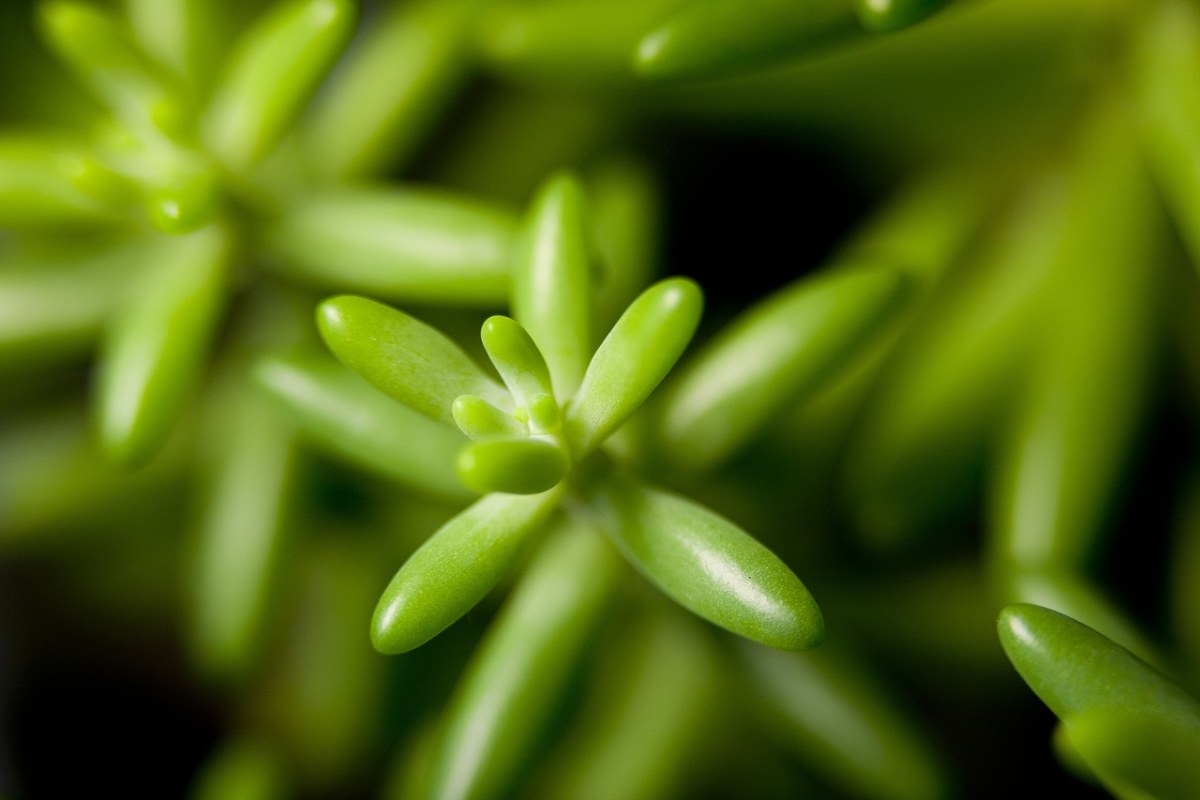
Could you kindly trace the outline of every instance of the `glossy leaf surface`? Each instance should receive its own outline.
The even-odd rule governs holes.
[[[875,32],[890,32],[897,31],[915,24],[936,13],[949,4],[953,0],[854,0],[854,9],[860,23],[865,29]]]
[[[346,461],[436,497],[457,500],[473,496],[458,480],[454,465],[465,440],[452,429],[394,401],[347,368],[325,357],[274,356],[261,359],[253,372],[258,383],[270,395],[280,412],[309,440]]]
[[[1100,634],[1066,616],[1034,605],[1019,604],[1006,607],[1000,614],[998,625],[1001,644],[1017,671],[1035,693],[1064,722],[1073,745],[1102,779],[1113,776],[1116,790],[1129,780],[1147,780],[1151,783],[1131,787],[1155,797],[1152,787],[1170,789],[1173,780],[1183,777],[1177,770],[1183,757],[1194,761],[1200,750],[1200,703],[1138,658]],[[1135,753],[1147,758],[1135,766],[1130,763]],[[1075,739],[1076,724],[1082,733],[1079,741]]]
[[[495,315],[484,322],[481,332],[481,339],[490,359],[497,369],[516,402],[520,405],[528,407],[533,398],[541,394],[554,394],[549,368],[539,349],[525,329],[510,318]]]
[[[525,545],[552,512],[558,499],[558,492],[551,491],[540,495],[491,494],[481,499],[440,528],[407,561],[388,585],[376,608],[371,626],[371,640],[377,650],[388,655],[406,652],[428,641],[473,608],[510,570]]]
[[[363,297],[339,296],[325,301],[317,308],[318,327],[328,347],[341,361],[388,395],[430,418],[453,425],[452,403],[461,395],[476,395],[504,408],[511,403],[508,393],[496,382],[485,374],[456,344],[437,330],[402,312]]]
[[[507,297],[510,248],[517,227],[513,215],[494,206],[433,191],[409,189],[401,190],[361,189],[330,192],[299,201],[269,227],[263,244],[276,258],[279,272],[334,290],[367,292],[382,298],[473,306],[501,304]]]
[[[588,367],[579,390],[566,411],[566,428],[574,457],[578,460],[597,446],[636,410],[665,377],[687,346],[699,322],[703,303],[702,293],[697,285],[688,279],[673,278],[658,283],[648,289],[627,309],[597,350]]]
[[[631,479],[611,476],[598,486],[590,501],[598,523],[625,556],[648,580],[689,610],[719,626],[750,639],[779,649],[801,650],[817,646],[824,636],[824,621],[816,602],[793,572],[768,549],[730,521],[682,497],[640,485]]]
[[[499,796],[512,781],[557,703],[619,575],[619,559],[609,543],[597,531],[568,527],[554,531],[521,578],[515,591],[474,656],[449,708],[442,741],[434,763],[430,796],[439,800],[455,800]]]
[[[511,305],[514,319],[526,330],[545,358],[560,400],[568,399],[579,385],[591,351],[591,280],[583,187],[575,176],[559,174],[547,180],[535,198],[521,237],[513,268]]]
[[[571,467],[571,462],[566,452],[558,443],[535,438],[483,440],[469,445],[459,455],[457,466],[459,477],[466,486],[481,493],[498,492],[517,494],[536,494],[551,489],[563,479]]]

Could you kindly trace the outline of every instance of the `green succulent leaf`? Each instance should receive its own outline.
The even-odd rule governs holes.
[[[513,268],[511,305],[514,318],[525,329],[545,358],[560,400],[568,399],[579,385],[591,353],[591,279],[583,187],[576,177],[561,172],[547,180],[537,194],[526,222]]]
[[[466,486],[481,493],[500,492],[515,494],[537,494],[551,489],[563,479],[571,467],[571,460],[559,442],[535,438],[494,439],[472,443],[462,450],[457,463],[458,475]]]
[[[103,219],[101,208],[77,185],[78,168],[88,162],[75,147],[52,135],[0,133],[0,224],[7,226],[42,226]]]
[[[192,800],[285,800],[290,795],[284,758],[275,745],[261,737],[245,734],[227,739],[203,767],[189,795]]]
[[[245,34],[236,46],[230,63],[216,90],[203,122],[204,139],[210,149],[233,171],[241,171],[253,166],[278,144],[290,123],[316,88],[348,39],[354,25],[355,9],[350,0],[292,0],[277,7]]]
[[[630,57],[641,35],[668,14],[684,4],[687,0],[569,0],[534,4],[518,2],[499,3],[481,16],[478,26],[479,50],[492,68],[511,75],[541,83],[584,83],[590,85],[632,83],[634,78]]]
[[[625,556],[646,578],[687,609],[723,628],[763,644],[788,651],[814,648],[824,637],[824,619],[815,601],[794,573],[767,548],[730,521],[682,497],[644,486],[633,480],[612,475],[597,486],[589,500],[599,525]]]
[[[849,796],[886,800],[932,800],[948,796],[949,788],[945,767],[917,722],[900,711],[862,663],[850,651],[826,645],[809,653],[785,653],[747,644],[738,652],[764,717],[781,745],[792,750],[803,762]]]
[[[734,451],[786,407],[802,403],[847,369],[903,306],[910,285],[903,273],[892,267],[863,266],[842,269],[800,281],[757,304],[726,328],[691,360],[664,398],[660,440],[675,463],[699,470],[714,465]]]
[[[185,110],[180,92],[140,50],[118,20],[95,6],[70,0],[52,0],[41,6],[41,24],[46,38],[57,53],[109,107],[118,118],[142,133],[158,131],[174,136],[184,130],[189,112]]]
[[[688,279],[673,278],[659,282],[645,291],[627,309],[597,350],[588,367],[578,392],[565,411],[565,424],[574,457],[578,460],[596,447],[634,412],[659,384],[682,354],[698,325],[703,305],[703,296],[698,286]]]
[[[851,0],[748,0],[699,0],[685,6],[642,38],[637,47],[634,63],[641,76],[658,79],[688,79],[717,77],[773,63],[788,57],[809,54],[820,48],[853,40],[864,35],[855,18]]]
[[[371,625],[371,641],[380,653],[396,654],[412,650],[435,636],[470,610],[507,574],[530,539],[542,526],[557,505],[559,493],[553,490],[539,495],[491,494],[481,499],[452,519],[430,537],[407,561],[388,585],[376,608]]]
[[[404,313],[369,299],[352,296],[339,296],[324,301],[317,309],[318,326],[323,339],[337,358],[385,393],[426,416],[450,425],[454,424],[452,407],[460,395],[476,395],[499,407],[510,406],[511,400],[504,388],[486,374],[451,340],[435,329]]]
[[[1140,659],[1102,635],[1065,615],[1034,605],[1018,604],[1005,607],[998,620],[999,639],[1013,666],[1038,697],[1065,723],[1070,741],[1102,780],[1114,780],[1110,787],[1117,790],[1129,787],[1153,797],[1186,797],[1189,793],[1173,794],[1174,781],[1190,773],[1180,771],[1181,761],[1190,760],[1192,773],[1200,746],[1200,703]]]
[[[659,256],[659,233],[662,223],[660,190],[649,166],[628,157],[616,157],[604,161],[589,171],[586,177],[599,262],[593,295],[594,316],[593,328],[600,337],[610,328],[642,289],[652,282]]]
[[[387,8],[386,15],[366,30],[329,80],[328,89],[319,97],[304,131],[309,163],[317,174],[328,180],[350,180],[388,171],[407,162],[466,78],[471,59],[467,42],[468,24],[479,0],[423,0]]]
[[[167,239],[149,255],[141,284],[108,329],[103,345],[96,397],[99,439],[108,456],[118,463],[133,465],[146,460],[166,438],[201,374],[209,346],[219,321],[228,279],[231,240],[226,231],[214,226],[189,235]]]
[[[518,226],[513,215],[496,206],[433,191],[413,189],[344,189],[314,195],[291,206],[267,230],[263,242],[282,274],[333,290],[367,292],[382,298],[469,306],[499,305],[508,297],[510,249]]]
[[[308,440],[348,462],[436,497],[459,501],[474,496],[463,487],[456,474],[455,463],[464,442],[460,434],[381,393],[354,372],[326,357],[294,355],[264,357],[255,365],[254,378],[274,402],[276,407]]]
[[[210,53],[215,37],[213,15],[217,4],[209,0],[124,0],[123,4],[131,27],[140,46],[158,61],[172,69],[177,76],[195,81],[207,65],[203,61]]]
[[[265,637],[265,624],[279,576],[281,554],[293,527],[287,519],[297,455],[294,433],[278,421],[275,410],[260,397],[243,391],[226,411],[230,418],[217,423],[211,444],[213,466],[205,482],[212,487],[205,500],[194,551],[188,562],[192,654],[211,678],[235,682],[245,677],[260,655]]]
[[[501,316],[494,316],[486,320],[481,331],[481,339],[489,357],[518,405],[528,407],[534,397],[541,395],[553,395],[553,387],[549,369],[541,352],[530,336],[520,324],[509,318]]]
[[[475,441],[522,436],[527,433],[525,426],[511,414],[480,398],[472,395],[464,395],[455,399],[452,409],[452,415],[456,424],[462,432]]]
[[[954,0],[854,0],[854,10],[862,27],[869,31],[883,33],[898,31],[918,23],[949,5]]]
[[[497,795],[510,785],[550,717],[619,577],[619,558],[602,536],[591,530],[560,526],[540,549],[473,658],[447,712],[444,733],[433,762],[431,799],[458,800]]]

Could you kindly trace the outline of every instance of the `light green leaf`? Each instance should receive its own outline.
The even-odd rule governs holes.
[[[424,189],[358,189],[324,193],[300,200],[267,229],[263,244],[276,261],[276,268],[287,276],[333,290],[367,292],[382,298],[468,306],[499,305],[508,297],[510,248],[517,228],[514,216],[496,206]]]
[[[532,398],[542,394],[554,394],[549,369],[540,351],[524,328],[513,320],[502,316],[494,316],[486,320],[481,331],[481,339],[490,359],[497,369],[517,404],[528,407]]]
[[[382,391],[422,414],[450,425],[454,424],[452,409],[455,399],[464,394],[476,395],[500,407],[508,407],[512,401],[504,388],[488,376],[452,341],[437,330],[402,312],[363,297],[339,296],[324,301],[318,308],[317,319],[321,335],[330,349],[340,360]]]
[[[697,285],[688,279],[672,278],[658,283],[648,289],[627,309],[597,350],[588,367],[581,386],[565,412],[565,423],[574,458],[578,460],[596,447],[637,409],[663,379],[685,349],[699,322],[703,301],[702,294]]]
[[[388,585],[375,610],[371,625],[371,640],[378,651],[387,655],[406,652],[428,641],[473,608],[510,570],[527,543],[543,524],[558,503],[559,492],[552,491],[537,495],[491,494],[481,499],[448,522],[436,532],[411,556]]]
[[[631,479],[611,476],[598,485],[588,501],[596,514],[597,522],[625,556],[646,578],[687,609],[719,626],[750,639],[784,650],[801,650],[815,647],[824,637],[824,620],[815,601],[794,573],[767,548],[731,522],[709,510],[678,496],[644,486]]]
[[[543,184],[534,200],[514,259],[511,306],[514,318],[528,333],[546,360],[560,401],[568,399],[579,385],[591,352],[591,279],[583,187],[574,175],[558,173]]]
[[[498,492],[517,494],[536,494],[551,489],[565,477],[571,466],[570,458],[558,442],[534,438],[496,439],[472,443],[462,450],[457,463],[458,475],[466,486],[481,493]]]
[[[902,307],[910,286],[903,273],[889,266],[865,266],[840,269],[797,282],[753,306],[714,338],[692,359],[664,397],[660,440],[674,463],[698,470],[713,466],[736,450],[786,407],[807,400],[850,366]]]
[[[881,33],[898,31],[918,23],[949,5],[954,0],[854,0],[854,9],[860,23],[866,30]]]
[[[75,182],[78,167],[87,162],[77,149],[52,134],[6,134],[0,135],[0,224],[7,226],[40,226],[85,221],[102,218],[101,208],[88,197]]]
[[[567,527],[556,531],[540,550],[474,656],[449,708],[443,736],[434,761],[430,797],[439,800],[460,800],[501,794],[510,785],[557,705],[575,665],[619,577],[619,558],[602,536],[591,530]]]
[[[388,172],[408,162],[466,78],[471,59],[467,42],[468,24],[478,0],[421,0],[386,8],[385,16],[366,29],[331,77],[328,88],[319,98],[304,132],[307,157],[314,171],[324,179],[347,180]]]
[[[226,230],[210,227],[189,235],[167,239],[152,253],[141,284],[109,328],[104,343],[96,389],[96,412],[100,440],[107,454],[117,462],[131,466],[147,459],[166,438],[201,374],[207,352],[221,314],[228,275],[231,242]]]
[[[642,76],[657,79],[688,79],[718,77],[772,64],[788,57],[807,55],[834,44],[843,44],[865,36],[856,21],[850,0],[697,0],[683,8],[643,37],[637,46],[634,64]]]
[[[348,462],[435,497],[459,501],[474,496],[460,483],[455,470],[456,459],[465,441],[457,432],[414,411],[375,389],[356,373],[326,357],[274,356],[261,359],[253,372],[256,379],[275,402],[281,413],[310,441]]]
[[[511,414],[478,397],[471,395],[464,395],[455,399],[452,409],[454,421],[461,431],[474,441],[521,436],[527,433],[525,427]]]
[[[354,23],[354,5],[347,0],[293,0],[277,7],[247,32],[235,47],[228,69],[217,87],[203,122],[204,139],[210,150],[221,158],[226,167],[236,172],[253,166],[276,146],[294,117],[317,86],[349,37]]]

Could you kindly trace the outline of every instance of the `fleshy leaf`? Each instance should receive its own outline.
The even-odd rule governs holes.
[[[941,10],[954,0],[854,0],[854,9],[861,25],[867,30],[881,33],[898,31],[918,23]]]
[[[535,557],[472,660],[450,706],[443,736],[433,764],[431,797],[440,800],[459,800],[502,792],[515,777],[556,706],[571,673],[616,584],[620,563],[610,544],[596,532],[568,527],[555,531]]]
[[[581,381],[591,351],[590,266],[583,189],[578,179],[570,174],[557,174],[545,182],[533,202],[514,262],[511,306],[514,318],[525,329],[545,358],[560,401],[569,398]]]
[[[555,508],[559,495],[557,490],[538,495],[491,494],[481,499],[448,522],[428,539],[407,561],[388,585],[376,608],[371,625],[371,640],[377,650],[386,654],[396,654],[408,651],[428,641],[473,608],[510,570],[525,545]]]
[[[596,489],[590,500],[600,526],[628,559],[648,579],[676,601],[703,618],[737,634],[782,650],[801,650],[815,647],[824,637],[824,619],[815,601],[794,573],[768,549],[730,521],[703,507],[673,494],[643,486],[630,479],[610,475]]]
[[[660,79],[690,79],[722,76],[773,63],[790,56],[808,55],[819,48],[851,41],[864,35],[856,20],[849,0],[699,0],[682,8],[656,29],[644,36],[637,47],[635,66],[643,76]]]
[[[452,413],[455,423],[464,434],[476,441],[491,439],[520,436],[526,433],[524,426],[511,414],[476,396],[470,395],[463,395],[455,399],[452,409]]]
[[[549,369],[541,353],[525,329],[513,320],[502,316],[494,316],[486,320],[481,331],[481,339],[490,358],[518,405],[528,406],[534,397],[543,394],[553,394]]]
[[[204,140],[231,170],[243,170],[252,166],[274,148],[301,107],[315,89],[349,37],[354,21],[354,6],[347,0],[294,0],[277,7],[248,31],[237,45],[226,72],[216,89],[203,123]]]
[[[147,459],[166,437],[199,377],[222,310],[222,302],[228,278],[230,245],[228,233],[216,226],[189,235],[167,239],[149,256],[162,262],[147,264],[144,280],[108,329],[101,358],[96,399],[100,440],[107,454],[118,463],[133,465]]]
[[[570,469],[572,463],[560,443],[534,438],[498,439],[476,442],[464,448],[458,459],[458,475],[465,485],[481,493],[500,492],[516,494],[534,494],[546,491],[560,482]]]
[[[335,191],[300,200],[267,229],[264,243],[282,273],[333,290],[366,292],[386,299],[401,299],[452,305],[498,305],[506,299],[509,286],[509,257],[517,226],[514,216],[495,206],[428,190],[361,189]]]
[[[661,440],[675,463],[699,470],[719,462],[756,433],[785,407],[799,404],[825,386],[845,368],[895,315],[907,295],[908,283],[902,272],[891,267],[850,267],[798,282],[754,306],[731,324],[691,360],[664,398]]]
[[[461,484],[455,472],[455,462],[464,441],[457,432],[418,413],[378,391],[357,374],[327,357],[273,356],[258,361],[253,376],[275,402],[281,413],[309,440],[346,461],[436,497],[459,500],[473,496]]]
[[[477,0],[423,0],[387,8],[384,18],[367,28],[330,79],[330,84],[318,99],[306,131],[305,144],[313,170],[326,179],[347,180],[392,170],[410,159],[437,118],[464,81],[470,61],[465,35]]]
[[[696,284],[688,279],[673,278],[659,282],[645,291],[629,307],[597,350],[588,367],[579,390],[565,411],[565,424],[574,457],[578,460],[597,446],[635,411],[664,378],[688,344],[699,322],[703,303],[702,293]]]
[[[451,340],[435,329],[404,313],[369,299],[352,296],[339,296],[323,301],[317,311],[318,325],[323,338],[336,357],[382,391],[420,413],[450,425],[454,424],[452,409],[455,399],[464,394],[476,395],[503,408],[511,403],[508,393],[499,384],[489,377]]]

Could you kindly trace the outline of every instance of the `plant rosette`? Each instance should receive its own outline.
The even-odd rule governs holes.
[[[654,487],[616,465],[601,450],[603,443],[639,408],[683,353],[701,319],[701,290],[689,279],[671,278],[649,287],[625,310],[599,347],[591,353],[590,274],[582,188],[572,176],[556,176],[547,182],[534,204],[514,262],[512,306],[515,318],[493,316],[482,325],[482,343],[503,382],[493,379],[450,339],[412,316],[363,297],[337,296],[318,307],[319,332],[335,355],[382,391],[420,413],[461,430],[469,439],[456,464],[461,480],[484,496],[436,532],[401,568],[383,594],[372,621],[372,643],[383,653],[402,653],[423,644],[465,614],[497,584],[558,507],[578,524],[601,530],[643,575],[686,608],[726,629],[777,648],[802,651],[821,642],[824,619],[807,589],[777,556],[730,521],[700,505]]]

